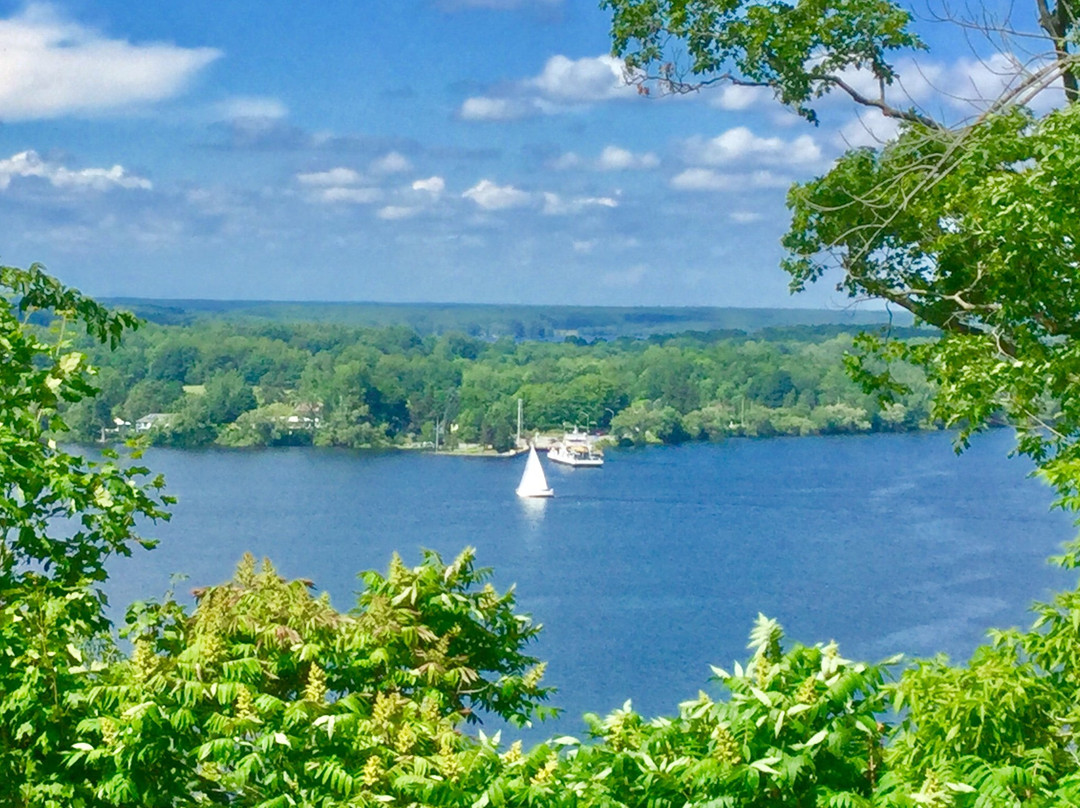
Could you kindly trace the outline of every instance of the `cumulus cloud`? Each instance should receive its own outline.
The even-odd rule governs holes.
[[[462,119],[477,121],[505,121],[518,119],[534,115],[541,111],[541,107],[535,99],[523,98],[511,98],[489,97],[480,96],[467,98],[459,110],[458,114]]]
[[[412,167],[411,162],[404,156],[396,151],[391,151],[372,162],[370,167],[373,172],[381,174],[387,174],[398,173],[409,171]]]
[[[597,167],[601,170],[617,171],[639,169],[649,169],[657,167],[659,163],[658,157],[650,152],[636,154],[628,150],[615,146],[606,146],[597,161]]]
[[[618,202],[610,197],[576,197],[567,199],[553,192],[546,192],[542,194],[544,201],[542,211],[545,215],[567,215],[577,213],[589,207],[599,207],[614,208],[618,207]]]
[[[790,186],[791,178],[784,177],[767,170],[745,173],[721,173],[712,169],[696,167],[685,170],[671,179],[670,184],[673,189],[684,191],[732,191],[756,188],[780,188]]]
[[[682,172],[671,179],[670,186],[678,190],[703,191],[713,191],[728,190],[732,188],[732,179],[731,175],[720,174],[710,169],[702,168],[691,168]]]
[[[315,198],[319,201],[330,204],[346,203],[353,204],[369,204],[379,201],[383,195],[382,189],[371,187],[332,187],[320,190]]]
[[[1039,59],[1023,60],[1013,53],[996,53],[986,58],[961,57],[950,63],[924,59],[903,59],[896,64],[898,78],[884,89],[886,101],[896,107],[905,108],[913,106],[931,110],[932,115],[949,119],[959,113],[964,117],[982,112],[997,99],[1044,65]],[[843,127],[840,140],[845,144],[853,146],[876,145],[895,136],[897,128],[891,121],[878,114],[862,113]],[[846,70],[841,77],[857,91],[870,98],[877,98],[880,92],[877,81],[868,70]],[[1063,92],[1060,80],[1055,80],[1028,104],[1040,113],[1063,103]]]
[[[387,221],[406,219],[416,215],[423,209],[418,206],[387,205],[379,209],[376,214],[379,218]]]
[[[599,171],[619,171],[652,169],[659,166],[660,161],[656,154],[649,152],[638,153],[610,144],[594,159],[586,159],[574,152],[567,152],[549,161],[546,165],[555,170],[568,170],[582,168]]]
[[[115,165],[110,168],[90,168],[74,170],[43,159],[33,149],[15,154],[11,158],[0,160],[0,190],[7,190],[15,178],[39,178],[58,188],[103,191],[117,188],[122,189],[150,190],[152,186],[151,180],[128,173],[121,165]]]
[[[441,5],[448,10],[476,9],[505,10],[524,8],[552,8],[560,5],[563,0],[441,0]]]
[[[47,119],[70,115],[83,115],[112,111],[168,98],[182,91],[196,74],[220,56],[220,51],[210,48],[185,48],[165,43],[135,44],[119,39],[111,39],[96,31],[65,19],[50,5],[32,4],[19,14],[0,21],[0,118],[8,120]]]
[[[549,58],[540,74],[526,83],[535,89],[546,99],[568,103],[594,102],[636,96],[636,88],[628,86],[624,79],[624,62],[609,55],[571,59],[562,55],[556,55]]]
[[[537,76],[513,83],[501,95],[468,97],[457,113],[465,120],[505,121],[541,114],[553,114],[583,105],[618,99],[628,99],[637,97],[636,88],[629,86],[624,79],[625,66],[622,61],[608,55],[573,59],[560,54],[549,58]]]
[[[297,182],[311,191],[309,197],[311,201],[328,204],[369,204],[379,201],[383,195],[383,190],[370,186],[368,178],[353,169],[346,167],[335,167],[324,171],[301,173],[296,175]]]
[[[879,146],[895,137],[899,130],[899,123],[896,119],[888,118],[875,113],[863,113],[858,115],[841,128],[837,136],[838,145],[847,148],[854,148],[866,146],[873,147]]]
[[[731,111],[742,111],[752,107],[772,100],[772,92],[766,88],[735,85],[725,85],[714,92],[709,92],[708,97],[710,104],[720,109]]]
[[[411,188],[415,191],[425,192],[437,197],[442,194],[445,189],[445,182],[443,178],[439,176],[434,176],[429,178],[417,180],[412,183]]]
[[[533,195],[509,185],[500,186],[485,178],[462,194],[463,198],[470,199],[484,210],[500,210],[527,206],[533,202]]]
[[[736,162],[754,161],[774,165],[804,165],[818,163],[822,158],[822,151],[811,135],[801,135],[789,141],[778,137],[759,137],[746,127],[735,127],[710,140],[695,136],[684,142],[684,159],[689,163],[712,166],[724,165]]]
[[[320,172],[300,173],[295,176],[297,180],[301,185],[321,187],[342,186],[359,184],[364,181],[364,177],[353,169],[344,167],[336,167],[325,171]]]

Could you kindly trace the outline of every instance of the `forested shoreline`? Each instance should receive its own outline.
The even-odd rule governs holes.
[[[906,389],[887,404],[861,390],[844,369],[845,355],[851,351],[855,334],[841,326],[799,326],[763,329],[753,333],[731,330],[592,341],[569,337],[560,342],[481,338],[460,333],[424,336],[406,325],[369,328],[317,323],[242,323],[211,321],[182,326],[146,324],[111,352],[87,343],[81,346],[97,369],[98,397],[71,405],[65,415],[77,441],[117,440],[136,430],[145,432],[153,443],[175,447],[317,445],[359,448],[428,445],[437,437],[448,448],[465,445],[507,450],[514,440],[518,399],[522,399],[525,432],[556,431],[573,426],[606,432],[622,443],[673,443],[741,436],[800,435],[916,430],[935,426],[930,410],[931,388],[921,370],[907,365],[893,371]],[[892,335],[926,341],[926,331],[896,329]]]

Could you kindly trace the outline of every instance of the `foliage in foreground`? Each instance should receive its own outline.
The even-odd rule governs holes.
[[[521,721],[551,712],[540,705],[550,692],[539,684],[543,666],[521,652],[538,628],[513,611],[513,594],[493,591],[467,551],[448,565],[431,552],[413,569],[394,559],[386,576],[369,573],[356,610],[340,614],[305,581],[284,581],[268,563],[245,557],[231,582],[198,591],[198,607],[190,614],[174,600],[131,607],[125,631],[135,644],[131,658],[78,666],[67,699],[79,724],[62,740],[68,803],[92,806],[335,806],[388,804],[474,807],[544,805],[587,806],[1074,806],[1080,798],[1075,725],[1078,708],[1080,592],[1066,593],[1039,609],[1034,629],[1000,633],[961,667],[940,658],[917,661],[896,676],[898,658],[874,666],[843,659],[836,645],[787,646],[778,624],[760,616],[751,635],[749,660],[729,672],[714,667],[714,693],[687,700],[672,717],[647,720],[626,706],[605,717],[587,715],[588,738],[559,737],[527,751],[468,728],[478,709]]]

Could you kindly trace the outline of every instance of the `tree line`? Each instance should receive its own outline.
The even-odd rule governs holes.
[[[240,324],[212,321],[183,326],[146,325],[112,352],[82,344],[97,370],[98,397],[71,405],[65,414],[73,435],[83,441],[122,436],[118,423],[134,425],[148,414],[168,414],[145,426],[153,442],[170,446],[310,444],[355,447],[433,443],[437,434],[442,445],[477,444],[505,451],[515,438],[518,398],[523,402],[524,432],[561,430],[572,425],[609,432],[618,440],[635,443],[717,440],[729,436],[796,435],[918,429],[933,425],[929,413],[931,389],[922,372],[910,366],[901,371],[909,389],[899,399],[884,404],[854,383],[844,371],[844,357],[853,349],[853,335],[837,327],[788,327],[747,334],[737,331],[702,332],[589,342],[575,337],[558,342],[480,339],[459,333],[425,337],[407,326],[363,328],[307,323]],[[930,337],[908,328],[904,334],[917,340]]]

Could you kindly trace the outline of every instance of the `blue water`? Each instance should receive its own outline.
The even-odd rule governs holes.
[[[899,652],[921,656],[943,651],[964,659],[990,628],[1029,623],[1028,604],[1072,583],[1072,577],[1045,562],[1074,532],[1069,516],[1049,511],[1050,491],[1027,475],[1025,461],[1005,459],[1013,436],[1003,430],[980,436],[968,452],[957,458],[945,433],[758,440],[610,452],[602,470],[546,466],[556,497],[546,502],[521,502],[513,493],[525,461],[307,449],[189,452],[158,450],[147,452],[146,463],[167,476],[169,491],[179,497],[172,522],[147,532],[162,539],[161,548],[113,563],[109,591],[114,606],[162,593],[174,571],[190,575],[182,588],[224,581],[244,551],[270,557],[284,575],[311,578],[343,610],[353,605],[357,571],[385,568],[394,549],[416,564],[421,546],[452,556],[467,544],[477,547],[479,563],[494,568],[496,586],[517,585],[520,607],[546,626],[534,653],[549,661],[547,680],[560,688],[554,702],[566,715],[542,732],[580,732],[582,712],[611,710],[630,698],[645,715],[666,714],[707,684],[710,663],[726,666],[744,657],[747,634],[758,611],[781,620],[790,638],[809,643],[837,639],[845,656],[874,660]]]

